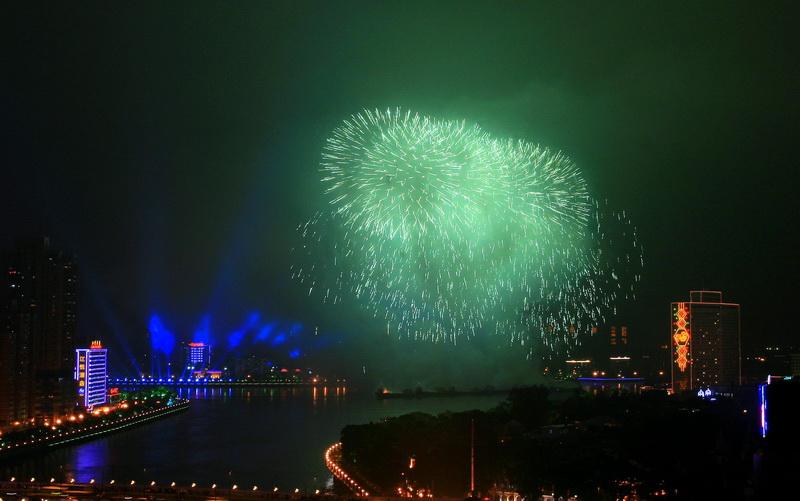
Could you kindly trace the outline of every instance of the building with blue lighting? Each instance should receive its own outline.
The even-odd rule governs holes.
[[[90,410],[97,406],[107,404],[107,349],[104,349],[99,341],[94,341],[90,347],[76,350],[75,378],[78,383],[78,394],[82,404],[86,409]]]
[[[766,384],[760,385],[761,423],[761,434],[764,439],[764,445],[758,461],[755,466],[758,470],[758,483],[762,486],[761,490],[765,493],[764,499],[770,498],[779,499],[791,499],[797,497],[796,476],[797,453],[800,449],[800,429],[797,425],[797,403],[800,398],[800,379],[790,377],[770,376]]]
[[[184,369],[188,371],[203,371],[211,368],[211,345],[197,342],[193,342],[182,345],[184,362]]]

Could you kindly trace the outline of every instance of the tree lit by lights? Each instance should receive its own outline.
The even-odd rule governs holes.
[[[630,297],[641,266],[641,254],[633,227],[622,214],[610,214],[590,195],[580,171],[568,157],[522,140],[495,139],[478,127],[464,122],[438,120],[399,110],[393,111],[366,111],[352,117],[334,130],[322,154],[321,173],[328,206],[300,228],[303,238],[302,255],[310,261],[295,268],[295,276],[309,286],[309,292],[332,304],[354,299],[394,336],[455,343],[484,334],[503,341],[560,351],[577,345],[581,333],[589,334],[621,298]]]

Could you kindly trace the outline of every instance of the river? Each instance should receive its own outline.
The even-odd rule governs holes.
[[[34,457],[0,465],[0,478],[28,479],[85,482],[145,483],[211,486],[268,489],[277,487],[282,491],[312,491],[330,484],[331,476],[324,465],[323,454],[326,448],[339,440],[341,428],[349,424],[360,424],[417,411],[435,414],[448,410],[490,409],[504,399],[504,395],[444,397],[377,400],[373,392],[362,392],[342,387],[284,388],[184,390],[181,396],[191,398],[189,410],[124,431],[72,446],[58,448]]]

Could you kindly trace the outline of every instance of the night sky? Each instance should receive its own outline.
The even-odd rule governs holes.
[[[741,303],[744,348],[793,341],[800,323],[797,302],[798,135],[800,64],[797,30],[800,8],[796,2],[520,2],[287,2],[105,2],[72,4],[3,2],[0,26],[0,164],[1,250],[9,249],[17,236],[47,235],[55,246],[76,253],[80,264],[79,334],[85,339],[101,338],[136,351],[145,344],[153,315],[179,340],[190,340],[206,317],[215,344],[237,332],[269,325],[291,337],[303,363],[341,372],[405,365],[411,360],[454,374],[462,364],[492,373],[485,351],[393,342],[356,312],[338,311],[309,298],[301,285],[289,278],[298,227],[320,208],[319,158],[327,136],[342,120],[365,109],[403,108],[441,119],[468,120],[495,136],[522,139],[564,152],[582,169],[594,197],[621,211],[637,226],[645,265],[636,300],[615,323],[627,325],[631,339],[646,350],[667,343],[670,301],[688,299],[689,290],[721,290],[725,300]],[[448,354],[449,364],[437,365],[436,354]]]

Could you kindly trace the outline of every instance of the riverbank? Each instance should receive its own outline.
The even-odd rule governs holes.
[[[501,390],[489,389],[464,391],[454,390],[455,389],[432,391],[425,391],[418,388],[415,390],[406,389],[401,392],[392,392],[385,388],[381,388],[375,393],[377,400],[394,399],[414,399],[435,397],[436,398],[446,397],[485,396],[503,396],[508,394],[510,390]]]
[[[0,461],[15,458],[21,455],[26,455],[36,453],[48,448],[61,446],[95,438],[100,435],[106,434],[135,426],[176,413],[187,410],[189,406],[189,400],[178,400],[142,411],[135,411],[131,414],[117,418],[109,416],[102,422],[66,431],[56,431],[52,433],[16,443],[3,446],[0,450]]]

